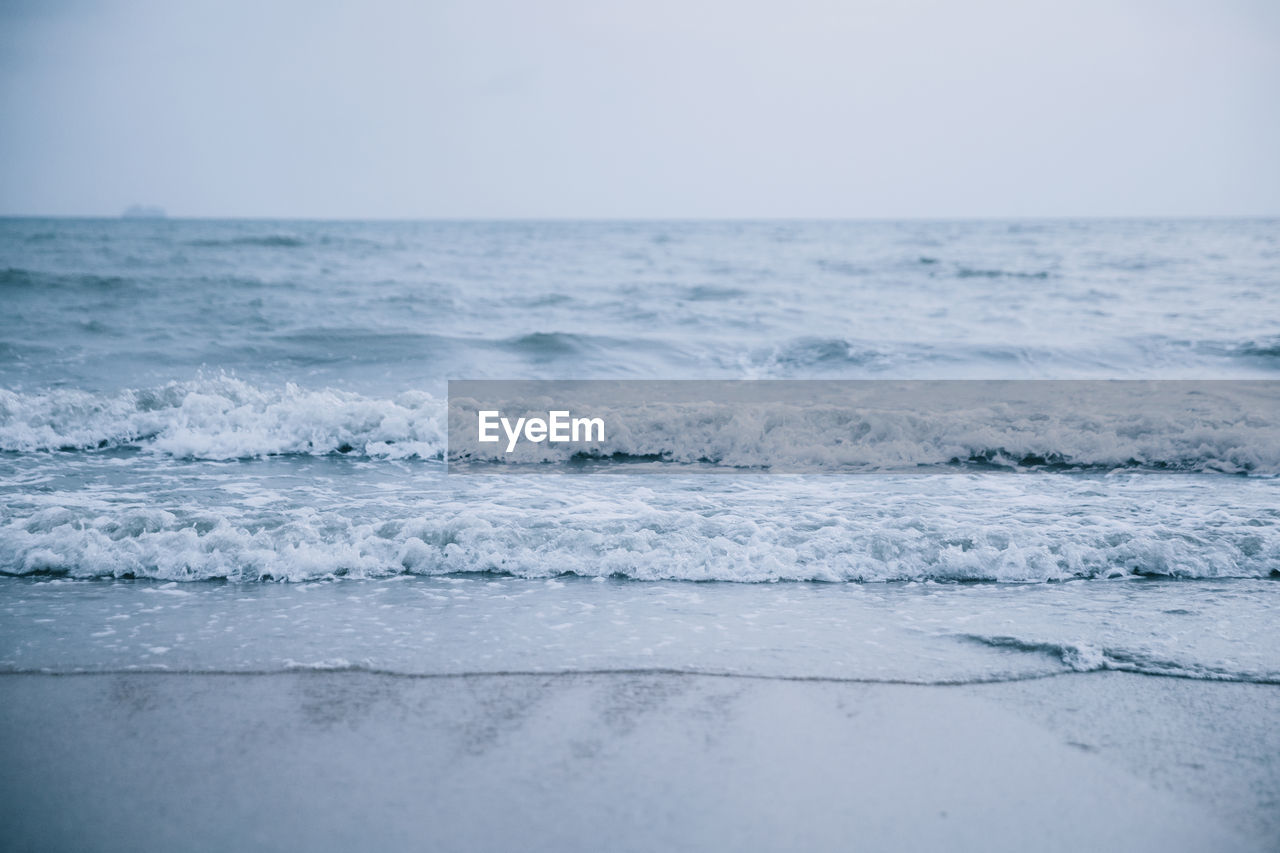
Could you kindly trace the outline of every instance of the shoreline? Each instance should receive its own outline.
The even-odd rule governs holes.
[[[841,849],[1000,849],[1268,850],[1280,842],[1279,691],[1274,685],[1203,681],[1103,672],[981,684],[915,685],[649,672],[420,676],[308,670],[265,675],[140,672],[124,674],[0,674],[0,752],[7,767],[0,816],[13,849],[344,849],[352,844],[391,849]]]
[[[1219,677],[1106,666],[1076,670],[1067,669],[1012,675],[975,676],[966,678],[931,680],[887,677],[808,674],[795,675],[661,667],[616,667],[577,669],[508,669],[425,672],[406,671],[355,664],[320,664],[287,665],[277,669],[176,669],[162,666],[89,669],[0,669],[0,678],[30,676],[58,678],[152,676],[188,677],[263,678],[285,676],[305,676],[360,675],[382,678],[433,681],[499,678],[567,679],[597,677],[659,677],[721,679],[770,682],[958,689],[1042,681],[1086,675],[1115,674],[1155,680],[1167,679],[1197,683],[1280,687],[1280,679],[1225,676]]]

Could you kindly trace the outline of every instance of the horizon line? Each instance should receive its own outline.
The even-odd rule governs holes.
[[[153,222],[282,221],[327,223],[369,222],[400,223],[562,222],[567,223],[651,223],[669,222],[692,223],[733,222],[747,223],[758,222],[836,223],[841,222],[964,222],[983,221],[997,222],[1020,221],[1127,221],[1142,220],[1189,221],[1222,220],[1263,220],[1280,219],[1280,213],[1125,214],[933,215],[868,216],[574,216],[558,215],[536,216],[314,216],[282,215],[180,215],[131,216],[122,212],[117,214],[66,214],[0,213],[2,220],[60,220]]]

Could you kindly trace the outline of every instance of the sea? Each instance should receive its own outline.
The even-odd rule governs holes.
[[[1169,677],[1280,684],[1280,444],[1275,417],[1255,418],[1227,449],[1198,422],[1140,421],[1148,454],[1075,466],[1065,445],[1054,464],[919,457],[910,431],[875,434],[910,471],[776,473],[746,457],[711,476],[658,447],[641,466],[611,457],[527,472],[448,473],[446,383],[461,379],[1280,379],[1280,220],[428,222],[9,218],[0,229],[0,672],[274,672],[324,668],[419,675],[515,672],[687,672],[779,678],[957,684],[1113,669]]]

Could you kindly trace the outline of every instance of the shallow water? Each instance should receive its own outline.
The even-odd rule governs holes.
[[[664,671],[885,682],[956,683],[1025,679],[1067,672],[1113,670],[1211,680],[1280,683],[1280,641],[1274,630],[1280,604],[1275,581],[1155,581],[1077,581],[1061,584],[746,584],[627,581],[569,577],[541,580],[475,575],[417,578],[402,575],[391,579],[277,584],[111,582],[11,579],[0,581],[0,672],[90,672],[135,670],[260,673],[298,669],[352,669],[413,675],[586,671]]]

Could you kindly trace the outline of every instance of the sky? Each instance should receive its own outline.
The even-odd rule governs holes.
[[[0,215],[117,215],[132,204],[158,205],[176,216],[352,218],[885,218],[1280,215],[1280,4],[1271,0],[1076,0],[1072,2],[875,0],[737,0],[366,2],[0,0]]]

